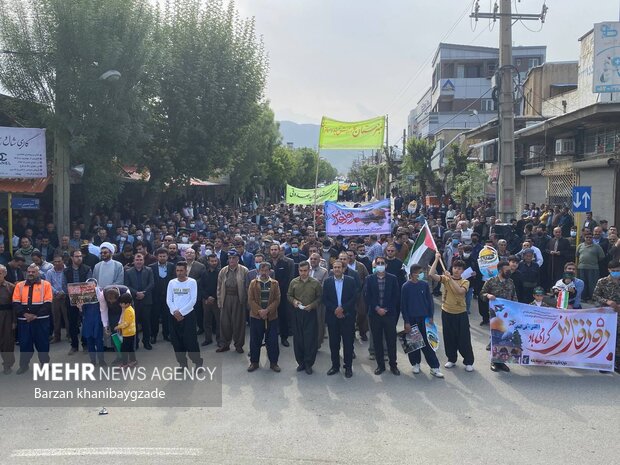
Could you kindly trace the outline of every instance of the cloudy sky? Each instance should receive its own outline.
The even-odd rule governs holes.
[[[494,27],[486,20],[480,20],[477,25],[468,18],[472,0],[234,0],[242,16],[255,16],[258,34],[262,35],[270,60],[270,71],[267,94],[278,119],[306,123],[318,123],[323,114],[342,120],[364,119],[383,114],[389,114],[391,143],[399,138],[406,125],[407,115],[430,85],[430,60],[440,41],[445,42],[497,47],[499,23]],[[513,28],[513,45],[547,45],[547,61],[577,60],[578,56],[578,38],[589,30],[595,22],[618,20],[619,0],[546,0],[549,9],[546,22],[541,31],[539,22],[516,23]],[[520,13],[539,13],[544,0],[521,0],[516,5]],[[493,0],[480,0],[481,11],[489,11]]]

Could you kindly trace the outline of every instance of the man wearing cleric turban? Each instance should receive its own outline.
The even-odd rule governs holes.
[[[95,265],[93,272],[93,278],[95,278],[101,288],[111,285],[124,285],[124,272],[123,265],[119,262],[112,259],[112,257],[115,252],[115,246],[109,242],[103,242],[100,246],[100,255],[101,261]]]

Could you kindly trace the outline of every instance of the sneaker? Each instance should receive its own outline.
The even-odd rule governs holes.
[[[440,372],[439,368],[431,368],[430,373],[433,376],[439,378],[444,378],[444,375]]]
[[[465,371],[469,372],[473,372],[474,370],[473,365],[466,365],[465,367]]]
[[[456,363],[448,361],[448,362],[445,363],[444,367],[450,369],[448,368],[452,368],[456,366]]]
[[[412,370],[413,374],[419,374],[421,370],[420,369],[420,364],[416,364],[412,366]]]

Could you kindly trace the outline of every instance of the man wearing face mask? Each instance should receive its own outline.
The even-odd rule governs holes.
[[[493,306],[493,302],[496,298],[500,298],[508,300],[517,301],[517,293],[513,282],[510,278],[511,273],[509,263],[503,261],[498,264],[498,275],[486,281],[481,291],[482,297],[489,302],[490,312],[491,319],[495,317],[495,311]],[[508,373],[510,370],[506,364],[502,363],[491,362],[491,370],[495,372],[503,371]]]
[[[598,305],[612,308],[615,312],[620,314],[620,262],[616,260],[611,260],[608,265],[609,276],[601,279],[597,282],[593,295],[593,302]],[[620,374],[620,337],[617,337],[615,351],[615,371]],[[620,334],[620,316],[619,314],[617,322],[617,333]]]
[[[306,255],[300,253],[299,242],[297,239],[292,239],[290,242],[290,247],[291,253],[287,257],[294,261],[294,267],[293,278],[299,276],[298,267],[299,263],[303,261],[307,261]]]
[[[365,299],[367,307],[377,366],[374,374],[379,375],[385,371],[385,366],[383,342],[385,340],[391,372],[395,375],[400,375],[396,360],[396,326],[400,304],[400,284],[395,276],[386,272],[386,258],[378,257],[374,263],[374,273],[366,278],[365,285]]]

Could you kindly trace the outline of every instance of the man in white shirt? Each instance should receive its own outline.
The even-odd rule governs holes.
[[[203,365],[197,338],[197,330],[196,314],[194,308],[198,295],[197,283],[193,278],[189,278],[187,274],[187,262],[181,261],[176,264],[176,278],[170,281],[167,288],[167,304],[170,311],[170,337],[175,352],[175,356],[179,364],[183,368],[187,367],[187,356],[198,368]]]

